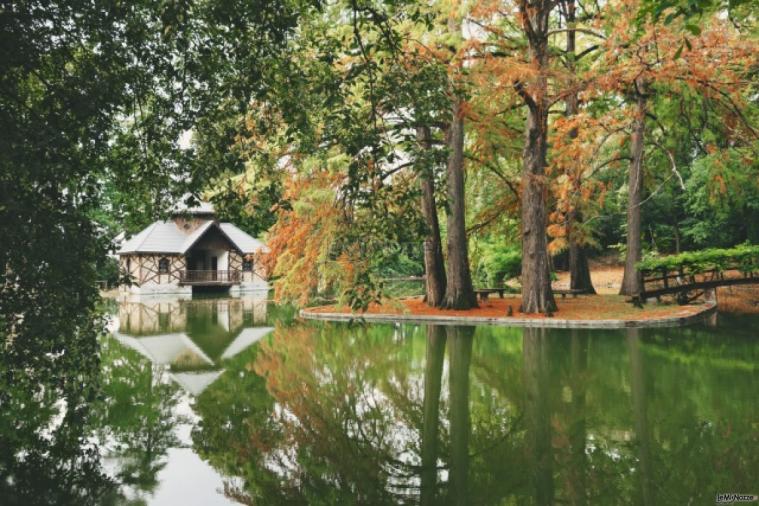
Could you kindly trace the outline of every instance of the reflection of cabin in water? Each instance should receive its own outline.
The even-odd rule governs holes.
[[[264,292],[257,296],[245,296],[233,299],[211,299],[187,301],[177,299],[142,302],[120,302],[118,329],[113,333],[117,340],[138,352],[155,364],[167,367],[172,378],[188,392],[197,396],[217,379],[224,371],[223,364],[270,333],[274,329],[266,326],[256,326],[266,323],[266,297]]]
[[[194,288],[218,288],[229,289],[231,293],[255,290],[267,290],[268,286],[262,266],[256,260],[256,255],[266,250],[264,244],[232,224],[216,221],[212,204],[203,203],[193,208],[176,208],[171,220],[154,222],[142,231],[123,243],[118,252],[122,274],[128,274],[132,285],[122,287],[123,291],[137,294],[170,293],[191,294]]]

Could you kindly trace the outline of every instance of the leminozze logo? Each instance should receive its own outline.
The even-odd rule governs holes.
[[[716,504],[728,504],[740,502],[754,502],[759,500],[759,496],[755,495],[744,494],[734,493],[722,493],[716,495]]]

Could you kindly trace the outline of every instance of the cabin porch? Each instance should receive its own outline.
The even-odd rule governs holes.
[[[209,270],[187,270],[181,271],[179,285],[204,286],[230,286],[240,283],[242,278],[241,270],[224,270],[213,269]]]

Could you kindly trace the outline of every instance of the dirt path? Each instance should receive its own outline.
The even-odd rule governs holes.
[[[718,288],[718,309],[722,312],[741,314],[759,314],[759,286],[738,286],[734,287],[724,287]],[[591,266],[591,279],[596,290],[600,294],[609,295],[618,294],[623,276],[623,266],[598,264]],[[554,287],[564,289],[569,288],[569,272],[557,272],[558,280],[554,283]]]
[[[599,265],[591,267],[591,279],[598,294],[618,294],[620,288],[623,275],[623,267],[619,266],[612,266]],[[558,280],[553,283],[554,288],[568,289],[570,280],[569,272],[557,272]]]

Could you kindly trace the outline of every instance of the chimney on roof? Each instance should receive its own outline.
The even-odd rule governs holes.
[[[178,228],[188,235],[193,232],[200,226],[209,220],[215,220],[215,212],[214,207],[210,202],[204,201],[200,201],[196,204],[192,205],[188,205],[188,201],[194,201],[192,195],[186,194],[171,210],[172,219]]]

